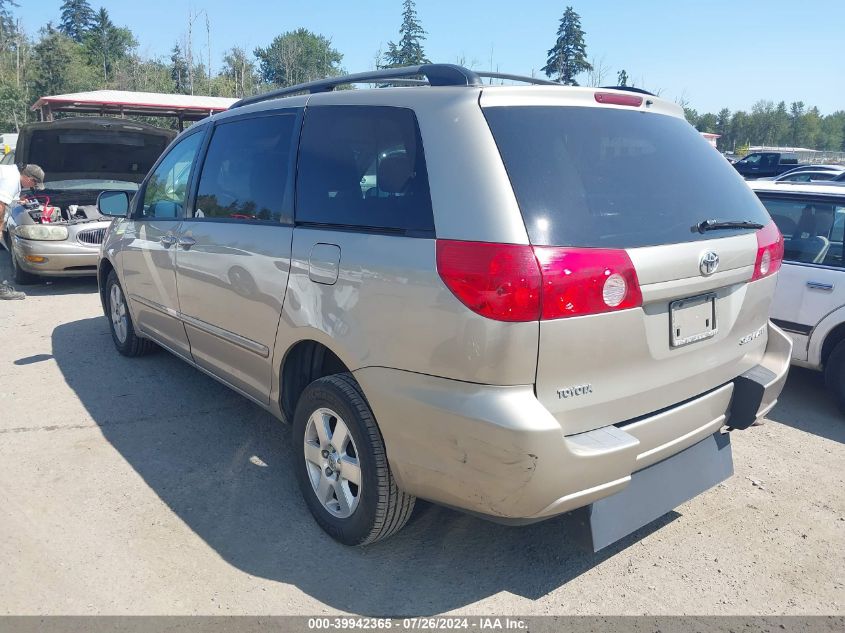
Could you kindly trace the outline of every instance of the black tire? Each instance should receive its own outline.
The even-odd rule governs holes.
[[[108,276],[106,284],[106,294],[105,301],[106,315],[111,335],[116,348],[123,355],[129,357],[136,357],[145,355],[155,350],[155,344],[150,340],[137,336],[123,291],[115,271],[111,271]],[[119,295],[123,303],[126,321],[126,333],[125,340],[121,341],[116,331],[114,322],[111,317],[113,307],[112,302],[112,286],[116,286],[120,291]]]
[[[845,341],[841,341],[834,349],[828,358],[824,368],[826,385],[833,393],[841,410],[845,413]]]
[[[294,460],[301,492],[313,516],[322,529],[339,542],[354,546],[367,545],[386,538],[399,531],[410,518],[416,498],[399,490],[388,465],[383,439],[368,403],[354,378],[348,374],[337,374],[315,380],[306,387],[297,404],[293,422],[293,440]],[[330,513],[319,500],[309,478],[304,452],[306,427],[311,414],[321,408],[327,408],[337,413],[345,423],[354,442],[361,471],[360,497],[357,506],[348,518],[340,518]]]
[[[32,285],[38,283],[40,280],[38,276],[23,270],[21,268],[19,264],[13,246],[9,251],[11,257],[11,261],[13,272],[13,278],[16,284],[23,285]]]

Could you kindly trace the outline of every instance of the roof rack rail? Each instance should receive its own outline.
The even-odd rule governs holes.
[[[539,85],[549,85],[562,86],[563,84],[554,81],[533,77],[505,73],[482,71],[474,71],[480,78],[488,78],[503,79]]]
[[[380,83],[427,84],[433,86],[481,86],[481,81],[478,74],[461,66],[452,64],[424,64],[420,65],[384,69],[323,79],[274,90],[263,94],[245,98],[233,104],[230,109],[300,93],[310,94],[331,91],[338,86],[357,83]],[[422,75],[426,80],[415,80],[414,77]]]
[[[600,89],[610,89],[631,92],[642,94],[650,96],[658,96],[653,93],[642,89],[630,86],[601,86]]]

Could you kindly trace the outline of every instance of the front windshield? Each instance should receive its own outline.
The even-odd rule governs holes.
[[[52,190],[104,190],[137,191],[138,187],[138,183],[127,181],[103,179],[85,179],[63,180],[50,181],[47,173],[48,180],[45,181],[45,188]]]

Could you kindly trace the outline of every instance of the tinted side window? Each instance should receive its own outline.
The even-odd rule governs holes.
[[[218,218],[250,221],[259,220],[279,221],[282,217],[291,218],[290,203],[285,196],[289,177],[296,117],[295,112],[262,117],[237,120],[220,124],[215,128],[204,162],[197,193],[195,218]]]
[[[388,107],[316,106],[307,109],[300,147],[296,213],[297,221],[323,224],[410,231],[430,231],[434,229],[428,179],[422,145],[415,115],[410,109]]]
[[[187,196],[187,188],[194,159],[203,139],[203,133],[195,133],[178,142],[158,165],[150,177],[145,189],[143,203],[139,213],[139,219],[182,219]]]

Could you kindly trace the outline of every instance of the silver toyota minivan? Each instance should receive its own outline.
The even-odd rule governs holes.
[[[116,349],[131,357],[161,346],[291,424],[298,478],[305,500],[320,526],[342,543],[362,545],[387,537],[405,525],[418,497],[501,522],[528,523],[567,513],[574,534],[598,550],[733,474],[729,430],[747,428],[773,408],[786,377],[792,344],[767,318],[783,253],[783,237],[739,174],[683,118],[682,108],[639,90],[572,87],[508,75],[494,76],[533,85],[486,85],[482,74],[454,65],[434,64],[322,80],[249,98],[185,131],[171,144],[130,201],[124,192],[104,192],[100,203],[128,210],[112,223],[101,249],[98,281]],[[334,91],[335,86],[374,83],[378,88]]]

